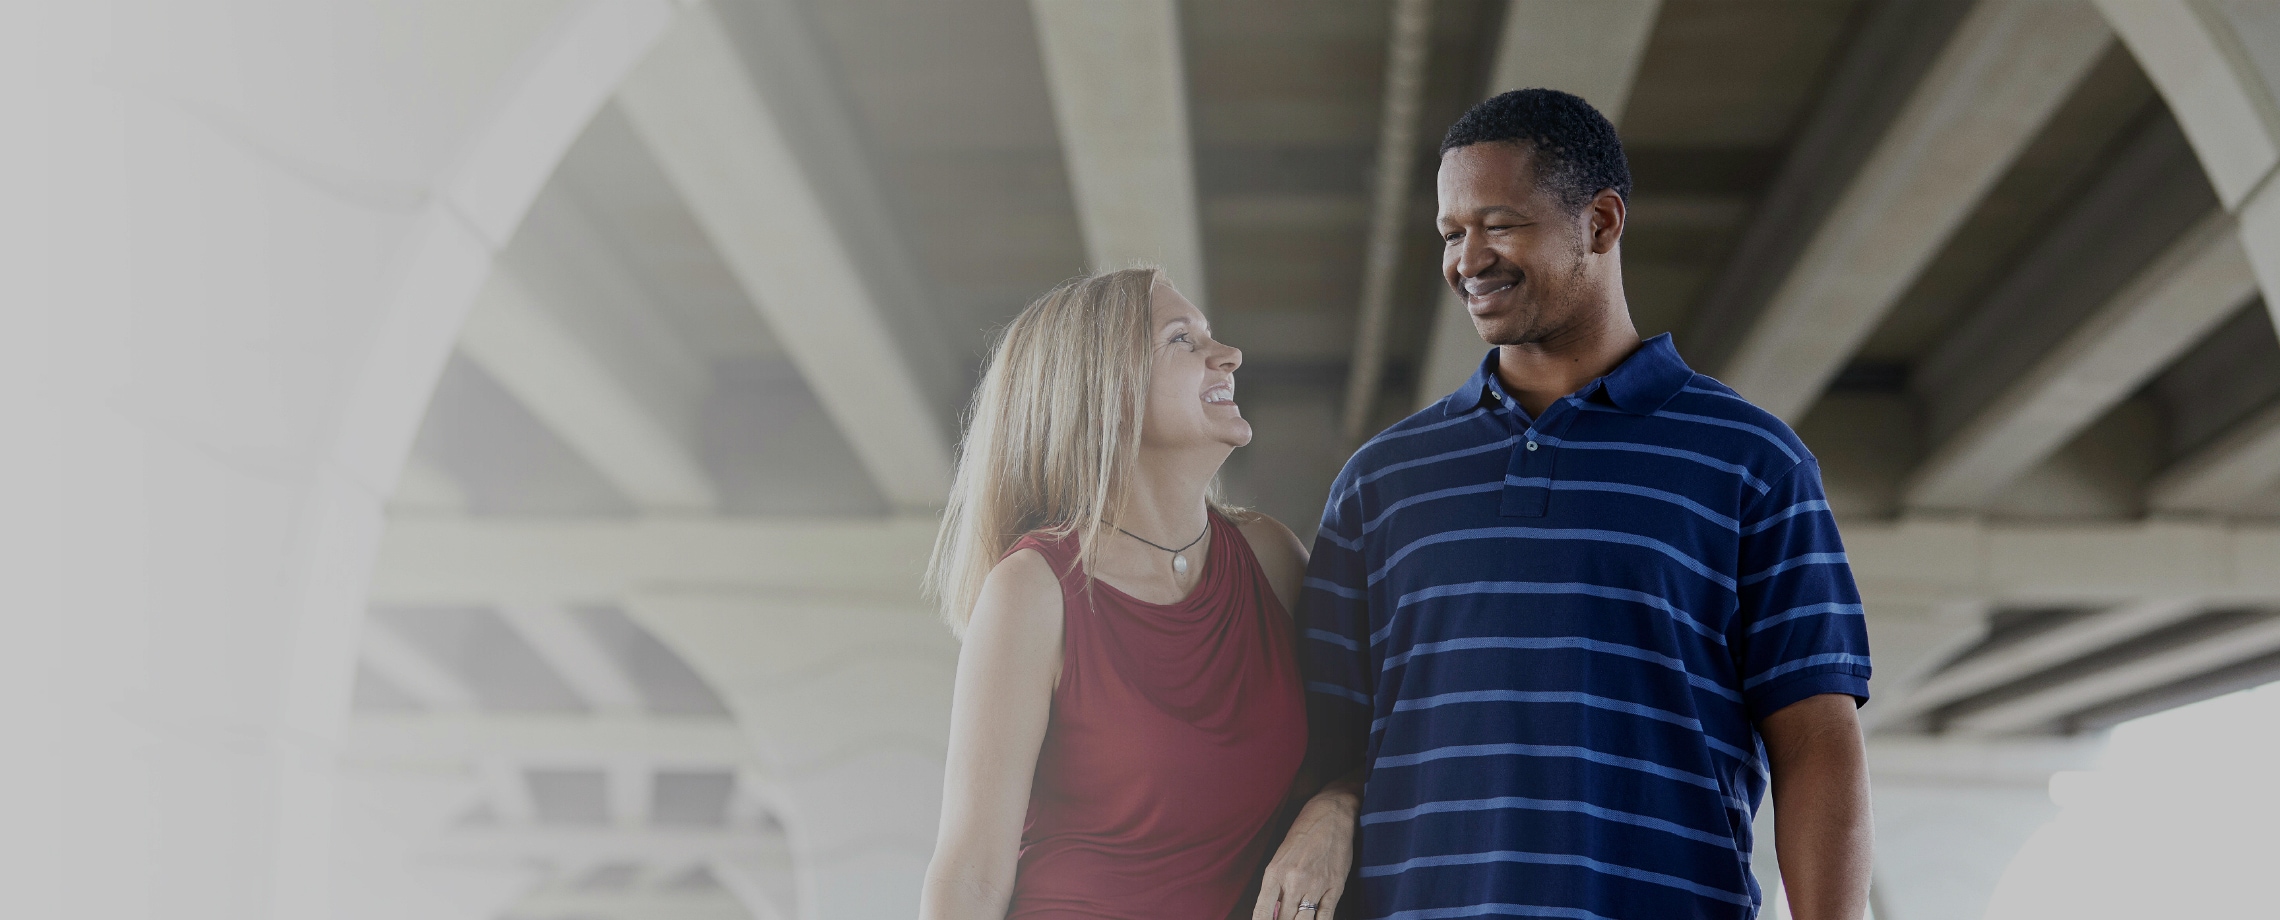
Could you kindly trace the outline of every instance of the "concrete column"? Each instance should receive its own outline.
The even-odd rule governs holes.
[[[336,769],[366,576],[382,526],[381,509],[469,297],[574,134],[674,13],[670,0],[629,0],[432,6],[368,0],[314,5],[234,2],[10,4],[0,20],[0,56],[29,140],[0,155],[0,241],[25,263],[0,270],[9,455],[0,474],[7,515],[5,641],[0,641],[0,811],[0,915],[15,917],[307,918],[329,916]]]
[[[757,750],[766,796],[784,823],[792,845],[800,920],[877,920],[909,916],[916,910],[923,872],[932,853],[939,810],[956,644],[930,611],[910,603],[783,599],[687,594],[639,596],[630,604],[634,617],[682,656],[720,693]]]
[[[2280,193],[2272,180],[2280,168],[2280,64],[2270,49],[2280,46],[2280,17],[2269,4],[2231,0],[2097,0],[2097,5],[2153,83],[2183,129],[2225,209],[2238,217],[2240,238],[2268,309],[2280,314]],[[2160,475],[2151,494],[2157,508],[2184,511],[2219,510],[2270,485],[2280,474],[2280,430],[2268,413],[2242,423],[2215,444]]]
[[[1951,741],[1915,738],[1878,738],[1869,747],[1875,820],[1877,920],[1968,920],[1980,917],[2003,874],[2029,837],[2058,813],[2048,794],[2049,776],[2058,771],[2088,768],[2104,745],[2103,735],[2081,739],[2024,739],[2008,741]]]

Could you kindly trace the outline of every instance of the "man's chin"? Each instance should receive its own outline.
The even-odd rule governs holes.
[[[1500,346],[1524,344],[1531,340],[1528,324],[1515,321],[1510,317],[1502,314],[1488,317],[1473,316],[1475,328],[1482,340],[1488,344]]]

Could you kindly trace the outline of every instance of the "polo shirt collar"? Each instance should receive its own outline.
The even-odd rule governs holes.
[[[1694,372],[1678,355],[1669,333],[1663,333],[1648,340],[1627,359],[1603,378],[1608,397],[1618,408],[1635,415],[1650,415],[1669,402],[1694,377]]]
[[[1610,402],[1623,411],[1637,415],[1648,415],[1660,409],[1690,381],[1695,373],[1678,355],[1669,332],[1648,339],[1630,356],[1598,381]],[[1466,383],[1442,401],[1444,415],[1453,416],[1481,408],[1494,402],[1503,389],[1496,374],[1498,351],[1491,348]]]

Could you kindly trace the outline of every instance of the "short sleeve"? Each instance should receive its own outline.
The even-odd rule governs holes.
[[[1376,682],[1369,632],[1370,614],[1357,499],[1350,489],[1337,488],[1332,495],[1344,494],[1346,498],[1330,502],[1318,530],[1301,596],[1299,618],[1304,630],[1300,647],[1301,667],[1306,682],[1309,729],[1308,768],[1323,780],[1342,776],[1363,764]]]
[[[1817,462],[1808,458],[1774,481],[1768,491],[1743,512],[1741,527],[1735,647],[1741,668],[1743,696],[1753,722],[1815,694],[1844,693],[1866,702],[1871,668],[1863,605],[1822,486]]]

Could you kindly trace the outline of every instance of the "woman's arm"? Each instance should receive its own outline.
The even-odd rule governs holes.
[[[1032,780],[1062,662],[1063,613],[1060,586],[1048,563],[1035,551],[1022,551],[1001,562],[986,579],[964,637],[955,682],[942,811],[937,847],[926,874],[920,909],[921,920],[1003,920],[1013,892],[1021,831],[1026,817]]]
[[[1301,776],[1291,795],[1305,800],[1265,872],[1253,915],[1258,920],[1331,920],[1351,865],[1351,850],[1360,798],[1359,770],[1315,788],[1322,780]],[[1295,631],[1297,604],[1309,559],[1305,547],[1285,525],[1261,513],[1241,527],[1281,603],[1293,616]],[[1297,912],[1299,903],[1316,903],[1315,911]]]
[[[1328,783],[1304,804],[1266,870],[1252,916],[1256,920],[1333,920],[1352,864],[1352,850],[1361,799],[1360,770]],[[1314,911],[1299,912],[1299,904],[1316,904]]]
[[[1277,520],[1264,514],[1254,513],[1239,527],[1283,608],[1294,616],[1308,562],[1308,552],[1292,532]]]

